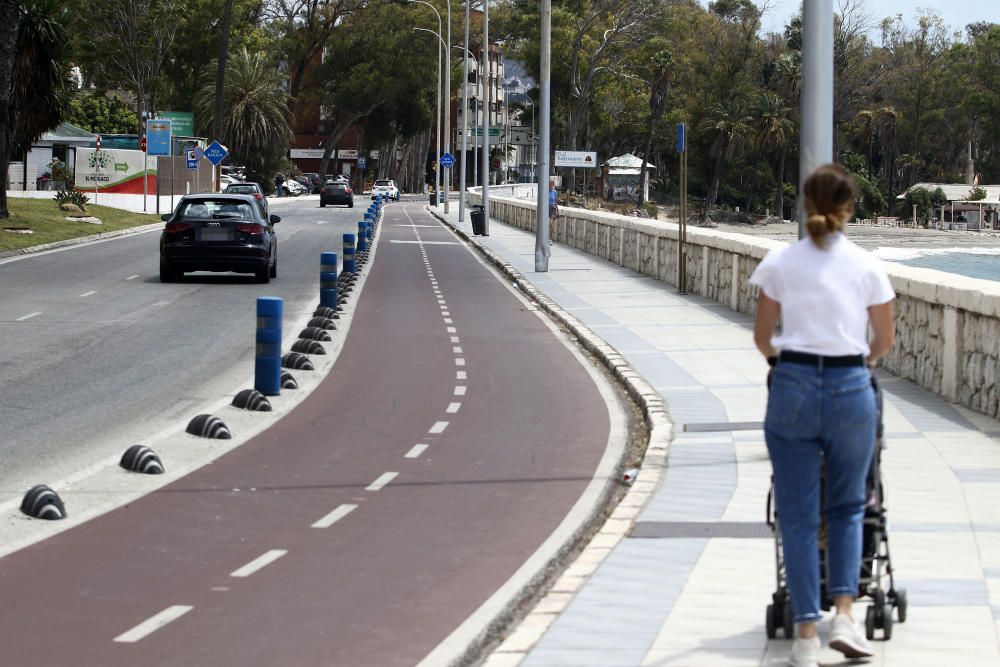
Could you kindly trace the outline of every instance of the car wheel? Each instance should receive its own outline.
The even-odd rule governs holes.
[[[176,282],[179,276],[177,272],[167,264],[162,261],[160,263],[159,275],[161,283],[169,283]]]
[[[264,268],[255,272],[255,281],[261,284],[265,284],[269,283],[270,279],[270,270],[268,266],[265,266]]]
[[[349,207],[347,208],[353,208],[353,202],[349,202],[347,206]]]
[[[277,257],[275,257],[273,263],[270,267],[269,272],[269,277],[272,279],[277,278]]]

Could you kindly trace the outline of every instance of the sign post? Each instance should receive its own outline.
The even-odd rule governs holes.
[[[360,186],[361,194],[364,195],[365,177],[364,173],[367,165],[366,158],[360,155],[357,159],[357,164],[360,174]]]
[[[214,167],[215,180],[218,185],[220,181],[220,170],[219,166],[224,159],[228,156],[228,149],[215,139],[204,151],[204,157],[210,161]]]
[[[171,155],[172,132],[171,120],[167,119],[151,119],[146,122],[146,154],[156,157]],[[157,169],[158,176],[157,181],[157,195],[156,213],[160,214],[160,185],[159,170]]]
[[[686,249],[685,251],[688,212],[687,214],[687,149],[686,145],[687,133],[686,123],[679,123],[676,127],[676,148],[679,158],[679,192],[680,196],[679,211],[678,244],[678,275],[677,282],[679,294],[686,295]]]

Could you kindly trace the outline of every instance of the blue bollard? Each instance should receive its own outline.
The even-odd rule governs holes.
[[[337,254],[332,252],[322,252],[321,257],[320,288],[320,306],[336,309],[338,299],[337,280],[338,276],[337,269]]]
[[[358,221],[357,248],[357,252],[365,252],[367,249],[367,221]]]
[[[283,299],[276,297],[258,297],[256,307],[257,319],[255,368],[255,379],[254,388],[266,396],[280,396],[281,380],[281,353],[282,331]]]
[[[374,224],[368,224],[366,230],[369,243],[369,248],[371,248],[372,243],[374,235],[374,228],[375,228]]]
[[[343,272],[352,274],[356,273],[355,256],[355,234],[344,233],[343,236]]]
[[[364,215],[364,221],[367,222],[374,222],[375,218],[375,214],[371,211],[367,211]]]

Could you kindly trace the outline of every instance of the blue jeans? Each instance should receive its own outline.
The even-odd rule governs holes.
[[[813,622],[820,618],[820,547],[818,541],[820,522],[820,467],[825,466],[825,499],[823,510],[826,526],[827,594],[857,596],[862,544],[862,519],[867,498],[866,479],[873,453],[877,418],[876,399],[868,368],[863,367],[833,368],[780,362],[774,370],[765,419],[765,438],[773,468],[778,521],[781,532],[788,588],[795,622]]]

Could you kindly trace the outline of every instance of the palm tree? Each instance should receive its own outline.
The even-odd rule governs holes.
[[[749,127],[749,120],[740,101],[732,97],[725,102],[714,104],[708,117],[699,124],[700,131],[715,136],[709,154],[715,158],[711,186],[706,201],[706,209],[713,207],[716,203],[723,169],[726,162],[731,159],[735,149],[741,146],[748,133]]]
[[[883,139],[882,144],[886,154],[885,160],[888,201],[890,216],[894,213],[893,175],[895,166],[895,138],[899,114],[892,106],[886,106],[879,109],[876,113],[878,123]]]
[[[43,133],[57,126],[70,107],[74,90],[70,69],[70,42],[66,27],[71,19],[69,6],[61,0],[33,0],[25,4],[25,11],[18,25],[17,48],[12,81],[11,115],[12,121],[8,126],[8,138],[11,154],[22,155]]]
[[[865,109],[856,113],[855,120],[859,128],[860,139],[866,148],[867,164],[867,178],[872,180],[872,151],[875,126],[875,112]]]
[[[794,125],[791,119],[792,109],[783,105],[782,100],[775,95],[766,92],[761,94],[757,101],[757,119],[754,131],[756,144],[765,152],[777,152],[779,157],[778,161],[777,184],[775,200],[776,212],[779,218],[783,218],[784,205],[783,186],[786,147],[794,130]],[[748,213],[752,202],[748,199],[747,207]],[[753,174],[756,178],[756,169]]]
[[[293,138],[287,94],[282,87],[282,78],[277,69],[262,52],[250,52],[244,47],[230,54],[226,66],[223,90],[224,110],[222,120],[221,141],[229,147],[234,160],[248,164],[284,153]],[[214,123],[216,85],[214,76],[208,76],[195,101],[195,107],[206,126],[211,127]],[[264,177],[270,174],[257,174]]]

